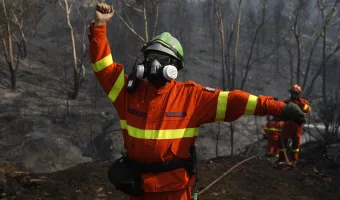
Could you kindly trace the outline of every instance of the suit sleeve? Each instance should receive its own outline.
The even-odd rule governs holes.
[[[127,78],[125,74],[124,75],[124,70],[123,65],[117,63],[113,61],[110,48],[106,34],[106,25],[95,26],[93,22],[90,26],[89,45],[90,58],[92,66],[93,71],[102,88],[103,88],[108,97],[112,102],[116,104],[116,99],[123,99],[119,97],[123,90]]]
[[[196,88],[197,97],[196,102],[196,109],[194,114],[197,118],[198,125],[206,123],[221,121],[230,122],[234,121],[244,115],[254,115],[263,116],[269,114],[275,116],[280,117],[283,109],[285,105],[283,102],[275,101],[272,97],[266,96],[256,96],[240,90],[229,91],[213,90],[208,90],[204,87],[200,85],[197,85]]]
[[[286,105],[287,104],[290,102],[292,102],[292,100],[290,99],[286,99],[283,101]]]

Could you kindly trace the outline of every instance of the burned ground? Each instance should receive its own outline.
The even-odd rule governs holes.
[[[228,199],[232,200],[259,199],[263,200],[276,199],[288,200],[289,199],[309,200],[324,199],[334,200],[340,198],[339,186],[340,178],[340,169],[336,168],[328,169],[324,171],[325,176],[320,176],[312,170],[313,164],[301,164],[297,168],[289,170],[276,169],[271,163],[264,159],[253,159],[240,166],[233,171],[199,197],[201,199]],[[106,174],[109,162],[96,162],[81,164],[67,170],[44,174],[24,174],[20,177],[14,175],[14,167],[2,167],[8,169],[2,170],[3,176],[3,180],[2,197],[9,199],[61,199],[84,200],[88,199],[107,200],[119,200],[127,199],[125,195],[115,190],[111,185],[107,178]],[[198,187],[200,191],[245,157],[224,157],[207,161],[201,161],[198,165],[199,178]]]

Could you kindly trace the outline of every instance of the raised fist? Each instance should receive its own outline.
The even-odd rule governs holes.
[[[95,25],[102,25],[104,24],[111,19],[114,14],[114,10],[113,7],[105,3],[97,3],[95,7],[94,17],[95,23]]]

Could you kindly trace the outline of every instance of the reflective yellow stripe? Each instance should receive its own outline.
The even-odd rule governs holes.
[[[286,151],[286,149],[279,149],[279,151]]]
[[[107,67],[113,63],[112,55],[110,54],[108,55],[95,63],[93,64],[92,62],[92,68],[94,72],[98,72]]]
[[[124,85],[124,70],[123,68],[118,78],[110,91],[108,95],[109,99],[113,102],[115,102],[116,99]]]
[[[245,115],[253,115],[255,111],[258,100],[258,97],[253,95],[250,95],[248,99],[248,100],[244,114]]]
[[[292,149],[292,152],[299,152],[299,149]]]
[[[309,105],[306,104],[303,109],[305,111],[307,111],[309,109]]]
[[[273,128],[267,128],[266,126],[265,130],[276,131],[281,131],[283,129]]]
[[[120,120],[121,129],[127,129],[127,125],[126,120]]]
[[[176,139],[192,137],[197,136],[199,131],[199,128],[187,128],[181,129],[161,130],[146,130],[140,129],[130,126],[126,123],[126,120],[121,120],[120,123],[122,129],[126,129],[131,137],[143,139]]]
[[[215,121],[224,121],[227,107],[228,95],[229,92],[220,92],[218,98],[217,108],[216,112],[216,116]]]

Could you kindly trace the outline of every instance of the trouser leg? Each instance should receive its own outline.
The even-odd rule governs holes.
[[[292,161],[298,161],[299,157],[299,153],[300,147],[301,137],[298,135],[296,135],[292,137],[292,148],[291,155]]]
[[[286,161],[285,157],[285,153],[287,150],[288,140],[289,139],[284,137],[284,136],[279,136],[279,162],[282,162]]]
[[[145,193],[145,195],[141,197],[129,197],[129,200],[191,200],[192,192],[192,191],[191,187],[185,189],[176,191],[165,192],[149,193]]]

